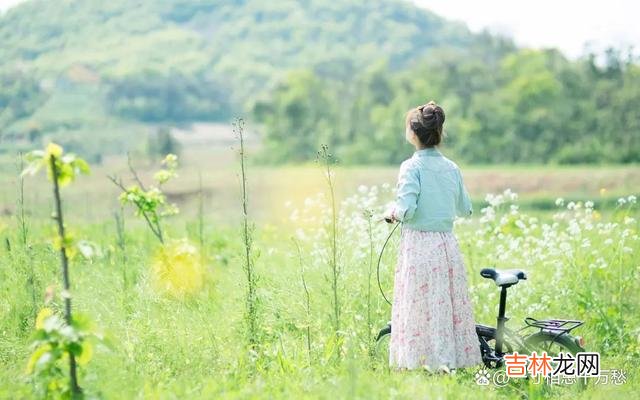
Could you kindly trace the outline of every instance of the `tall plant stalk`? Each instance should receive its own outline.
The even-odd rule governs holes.
[[[18,221],[20,229],[20,237],[23,244],[26,250],[28,243],[28,229],[26,221],[24,202],[24,178],[21,174],[19,178],[18,195],[18,204],[19,206]],[[24,170],[24,158],[21,152],[19,158],[19,171]]]
[[[364,212],[368,222],[369,255],[368,275],[367,286],[367,333],[366,337],[369,350],[369,355],[372,356],[374,355],[374,350],[373,341],[371,336],[373,325],[371,314],[371,278],[373,269],[374,255],[374,245],[373,238],[372,219],[373,215],[372,211],[368,210]]]
[[[24,178],[22,174],[19,174],[18,195],[17,201],[19,210],[17,214],[20,236],[24,251],[28,259],[30,259],[30,248],[28,244],[28,228],[26,220],[24,198]],[[29,266],[29,276],[27,280],[30,288],[31,294],[34,321],[37,314],[36,294],[35,281],[35,277],[34,262],[28,262]],[[20,171],[24,170],[24,157],[21,152],[19,155],[19,162],[18,167]]]
[[[199,183],[198,200],[198,233],[200,249],[201,261],[202,265],[204,265],[206,260],[204,240],[204,202],[203,195],[202,174],[200,170],[198,172]]]
[[[300,273],[302,286],[304,290],[305,296],[305,305],[306,319],[305,323],[306,327],[306,337],[308,357],[308,365],[311,366],[311,334],[310,327],[311,317],[310,294],[306,283],[304,266],[303,262],[302,253],[298,241],[293,237],[293,241],[296,247],[299,265],[300,267]]]
[[[126,245],[125,230],[124,211],[121,205],[119,210],[114,212],[114,216],[116,227],[117,239],[117,243],[120,253],[120,261],[122,265],[123,292],[126,293],[128,286],[127,270],[126,268],[127,262]]]
[[[342,339],[340,318],[341,314],[340,310],[339,283],[340,271],[337,258],[338,249],[337,248],[337,217],[335,191],[331,168],[332,162],[332,156],[328,151],[328,145],[322,145],[319,154],[319,158],[322,162],[329,191],[331,207],[331,216],[329,236],[329,245],[330,253],[328,262],[331,272],[331,286],[333,298],[332,302],[333,308],[333,320],[338,359],[341,357],[341,345]]]
[[[31,358],[27,373],[38,379],[44,378],[46,391],[69,391],[72,398],[81,396],[82,391],[78,384],[76,356],[82,354],[85,350],[84,344],[85,332],[73,324],[70,289],[69,268],[69,251],[74,245],[70,237],[66,235],[63,215],[60,188],[72,182],[79,173],[87,174],[91,171],[86,161],[77,157],[74,153],[63,154],[63,148],[54,143],[49,143],[44,150],[34,150],[27,155],[29,162],[28,166],[22,171],[22,176],[26,174],[33,175],[41,169],[46,168],[48,176],[52,182],[55,207],[54,217],[57,227],[57,235],[54,241],[55,248],[59,250],[63,288],[61,293],[64,303],[64,321],[57,316],[52,315],[52,311],[46,308],[41,310],[36,321],[36,331],[39,336],[35,342],[36,346]],[[62,372],[55,364],[66,356],[69,363],[69,387],[62,385],[50,376],[53,370],[56,376]],[[45,329],[44,320],[39,321],[41,313],[45,319],[51,318],[58,319],[53,328],[49,327]],[[44,366],[42,370],[33,369],[36,364]]]
[[[257,281],[257,277],[255,273],[252,255],[252,250],[253,238],[248,216],[248,202],[247,177],[245,163],[244,122],[241,118],[237,118],[234,122],[234,131],[239,141],[240,147],[239,153],[240,157],[241,177],[242,210],[243,214],[243,236],[244,254],[245,258],[244,263],[244,268],[247,280],[246,309],[247,334],[250,347],[255,350],[258,344],[257,299],[256,293]]]
[[[71,302],[67,251],[65,242],[66,242],[65,230],[62,211],[62,203],[59,188],[59,172],[56,163],[56,157],[52,153],[49,158],[53,184],[53,191],[56,211],[55,218],[58,229],[58,236],[60,243],[60,256],[62,272],[64,294],[63,294],[65,309],[64,316],[67,324],[71,326],[72,320]],[[74,395],[79,394],[81,390],[78,384],[75,357],[73,353],[69,352],[70,384],[71,390]]]

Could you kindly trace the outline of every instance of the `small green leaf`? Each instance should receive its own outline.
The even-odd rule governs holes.
[[[81,355],[83,350],[83,345],[80,343],[76,342],[72,342],[67,345],[67,350],[76,357]]]

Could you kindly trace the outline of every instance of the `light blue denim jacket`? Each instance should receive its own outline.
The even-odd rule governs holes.
[[[398,178],[397,195],[393,210],[394,215],[398,220],[403,221],[403,226],[413,229],[425,231],[451,231],[453,227],[453,222],[456,216],[469,216],[472,212],[472,206],[459,169],[455,163],[444,156],[435,148],[426,148],[415,152],[412,157],[406,160],[401,164]]]

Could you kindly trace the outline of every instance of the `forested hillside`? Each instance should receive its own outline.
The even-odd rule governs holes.
[[[264,161],[283,162],[310,159],[320,143],[329,143],[344,162],[392,162],[403,158],[407,149],[402,140],[402,116],[408,107],[434,98],[447,109],[448,146],[464,160],[472,162],[599,162],[639,161],[640,82],[638,66],[611,52],[607,66],[596,66],[589,58],[572,63],[555,51],[517,50],[509,40],[485,34],[471,34],[463,24],[449,22],[404,0],[389,0],[376,2],[315,0],[299,1],[142,0],[134,1],[67,0],[63,1],[30,0],[0,16],[0,132],[3,152],[29,147],[49,136],[90,158],[106,152],[119,152],[144,142],[149,126],[185,124],[195,121],[229,121],[233,115],[245,115],[264,135]],[[620,149],[613,152],[602,147]]]
[[[376,65],[346,84],[321,78],[309,72],[291,73],[255,111],[267,132],[267,159],[277,161],[310,158],[321,143],[328,143],[337,151],[340,158],[348,162],[397,162],[407,157],[411,149],[404,141],[404,115],[409,108],[434,99],[444,106],[447,117],[445,124],[447,152],[464,161],[474,163],[556,162],[561,163],[640,162],[640,66],[621,59],[619,54],[611,51],[604,66],[597,66],[591,56],[575,62],[568,61],[557,50],[521,50],[512,52],[499,59],[488,59],[480,54],[451,50],[435,51],[420,63],[400,72],[393,73],[383,64]]]

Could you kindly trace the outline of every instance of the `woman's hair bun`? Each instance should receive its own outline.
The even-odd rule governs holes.
[[[443,134],[443,125],[445,121],[445,114],[443,109],[432,100],[427,103],[409,111],[407,118],[407,122],[416,134],[423,145],[430,147],[440,144]]]

